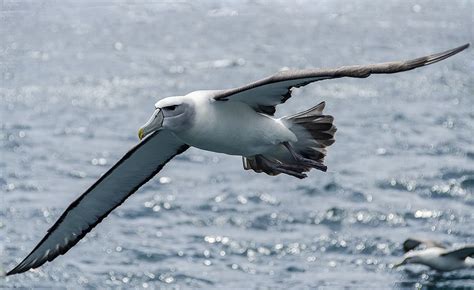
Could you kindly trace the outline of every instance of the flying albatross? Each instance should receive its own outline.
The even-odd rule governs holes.
[[[406,71],[438,62],[456,54],[467,48],[468,44],[443,52],[410,60],[364,65],[347,66],[329,69],[287,70],[238,88],[223,90],[196,91],[183,96],[168,97],[155,103],[155,110],[148,122],[140,129],[138,134],[141,141],[121,158],[115,165],[69,206],[29,255],[6,275],[18,274],[42,265],[65,253],[107,216],[113,210],[154,176],[174,157],[182,153],[191,146],[210,151],[242,156],[244,169],[271,175],[285,174],[300,178],[306,177],[305,173],[313,168],[323,171],[327,169],[324,160],[327,147],[334,143],[334,135],[336,131],[332,116],[323,114],[324,102],[312,108],[294,115],[280,118],[274,118],[276,106],[283,103],[291,97],[291,90],[317,81],[344,77],[365,78],[373,74],[387,74]]]
[[[407,239],[403,244],[404,252],[405,252],[404,259],[393,267],[397,267],[408,264],[420,264],[428,266],[438,271],[450,271],[470,267],[474,267],[474,245],[469,245],[456,249],[447,249],[446,246],[435,241],[414,239]],[[424,249],[416,249],[420,246],[424,246]]]

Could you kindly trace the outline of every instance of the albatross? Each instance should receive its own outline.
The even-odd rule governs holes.
[[[399,267],[408,264],[420,264],[425,265],[438,271],[451,271],[465,268],[474,267],[474,245],[467,245],[463,247],[455,249],[449,249],[444,245],[435,241],[427,240],[423,240],[411,238],[406,240],[403,244],[404,252],[405,252],[404,259],[400,262],[394,265],[394,267]],[[421,246],[424,246],[424,249],[416,249]]]
[[[307,110],[290,116],[279,118],[274,117],[277,105],[284,103],[291,97],[291,90],[318,81],[345,77],[365,78],[373,74],[388,74],[406,71],[436,63],[460,52],[467,48],[469,43],[459,47],[439,53],[405,61],[398,61],[365,65],[358,65],[327,69],[288,70],[237,88],[222,90],[195,91],[183,96],[168,97],[157,102],[151,117],[139,131],[140,142],[129,151],[88,189],[67,207],[65,211],[47,232],[45,236],[25,259],[10,271],[6,275],[18,274],[42,265],[65,253],[98,224],[113,210],[154,176],[174,157],[184,152],[191,146],[205,150],[233,155],[242,156],[244,169],[271,175],[285,174],[298,178],[305,178],[308,171],[312,169],[327,171],[325,163],[326,148],[334,143],[336,128],[333,124],[334,117],[322,113],[326,103],[323,102]]]

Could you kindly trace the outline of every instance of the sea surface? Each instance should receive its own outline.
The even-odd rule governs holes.
[[[322,81],[294,91],[293,97],[277,110],[278,117],[298,112],[325,100],[327,113],[333,115],[339,131],[326,159],[328,173],[313,171],[304,180],[282,175],[275,177],[242,170],[241,158],[191,149],[170,162],[160,173],[112,213],[68,253],[32,272],[0,279],[0,287],[51,288],[195,289],[242,289],[409,289],[425,287],[432,289],[474,289],[474,269],[439,274],[422,266],[391,268],[402,256],[401,244],[407,237],[431,238],[457,247],[474,241],[474,49],[470,49],[435,65],[393,75],[379,75],[364,79],[343,79]],[[64,1],[3,0],[0,4],[0,269],[8,272],[31,251],[66,207],[137,142],[137,130],[152,115],[154,102],[164,97],[183,94],[200,89],[221,89],[239,86],[286,68],[332,67],[413,58],[474,42],[473,25],[474,1],[372,1],[224,1]]]

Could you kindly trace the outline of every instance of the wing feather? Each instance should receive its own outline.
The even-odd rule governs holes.
[[[469,245],[462,248],[448,252],[447,252],[441,255],[444,256],[448,256],[455,257],[455,258],[463,260],[467,258],[468,257],[474,257],[474,245]]]
[[[398,61],[365,65],[344,66],[339,68],[319,69],[293,70],[283,71],[263,79],[238,88],[221,91],[214,96],[214,99],[220,101],[239,101],[244,102],[252,106],[256,111],[272,115],[275,111],[275,106],[284,102],[291,97],[291,88],[304,86],[310,83],[323,80],[346,77],[361,78],[365,78],[373,74],[388,74],[401,72],[432,64],[445,59],[458,53],[467,48],[470,44],[466,44],[459,47],[439,53],[434,54],[406,61]]]
[[[6,275],[21,273],[33,268],[37,268],[46,262],[51,261],[60,255],[64,254],[106,217],[110,212],[120,205],[131,195],[161,170],[165,164],[175,156],[185,151],[190,147],[178,140],[172,133],[165,131],[157,131],[141,142],[124,155],[121,159],[83,194],[70,205],[60,217],[58,221],[48,230],[46,235],[26,258]]]

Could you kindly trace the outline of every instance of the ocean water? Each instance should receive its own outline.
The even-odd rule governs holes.
[[[253,289],[326,288],[397,289],[430,287],[434,289],[474,289],[473,269],[440,274],[418,265],[395,270],[390,266],[401,258],[403,239],[414,236],[430,238],[457,246],[474,242],[474,54],[472,48],[441,63],[401,74],[372,76],[366,79],[342,79],[319,82],[295,91],[293,97],[276,111],[279,116],[295,113],[326,100],[326,112],[334,116],[338,131],[327,158],[328,173],[312,171],[305,180],[284,176],[272,177],[243,170],[240,158],[191,149],[173,160],[165,169],[111,214],[68,253],[32,272],[0,279],[0,287],[51,288],[106,288],[141,289],[238,288]],[[0,268],[7,272],[28,254],[66,207],[137,142],[137,129],[147,120],[157,99],[201,89],[231,88],[261,78],[284,68],[329,67],[413,58],[473,42],[473,1],[243,1],[66,1],[3,1],[0,5]]]

